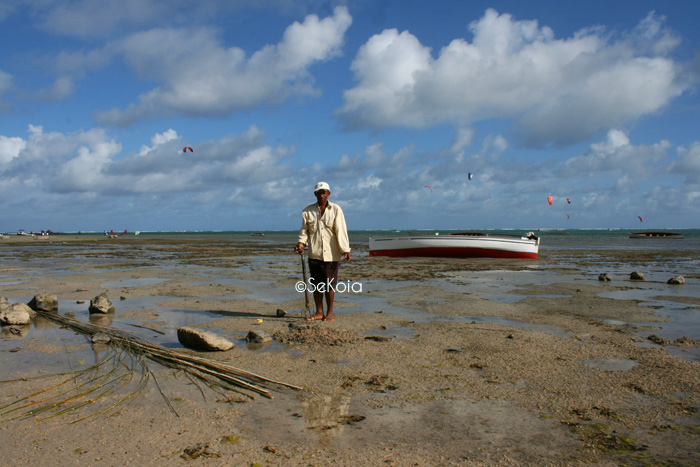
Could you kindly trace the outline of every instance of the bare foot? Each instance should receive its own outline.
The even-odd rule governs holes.
[[[328,315],[322,319],[324,320],[322,321],[329,322],[334,320],[332,315]]]
[[[306,318],[306,321],[313,321],[320,320],[324,320],[324,318],[323,314],[318,314],[318,313],[312,316],[313,317]]]

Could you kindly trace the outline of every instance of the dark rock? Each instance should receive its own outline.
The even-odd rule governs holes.
[[[378,342],[388,342],[392,341],[392,338],[384,336],[377,336],[371,335],[373,336],[365,336],[365,340],[370,340]]]
[[[670,340],[661,337],[654,334],[652,334],[647,337],[648,338],[646,339],[655,344],[665,346],[670,344]]]
[[[610,273],[603,273],[598,276],[598,280],[601,281],[612,281],[612,277]]]
[[[278,317],[282,317],[286,316],[287,312],[285,310],[281,309],[277,309],[276,312],[276,316]]]
[[[58,313],[58,299],[56,294],[43,293],[34,296],[27,305],[34,310],[39,311]]]
[[[641,272],[635,271],[630,274],[630,279],[632,280],[645,281],[646,279],[644,275]]]
[[[685,283],[685,280],[683,276],[677,276],[672,278],[667,281],[667,284],[676,285],[681,285]]]
[[[246,342],[259,343],[272,342],[272,336],[262,331],[250,331],[246,337]]]

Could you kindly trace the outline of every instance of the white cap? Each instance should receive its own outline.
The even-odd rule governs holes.
[[[330,188],[327,182],[319,182],[315,185],[314,189],[314,193],[320,190],[325,190],[330,192]]]

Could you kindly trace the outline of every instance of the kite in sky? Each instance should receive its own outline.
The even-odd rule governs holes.
[[[423,186],[426,187],[430,189],[431,193],[433,192],[433,188],[431,186],[427,185]]]
[[[473,176],[473,175],[472,173],[468,173],[468,180],[472,180]]]
[[[636,216],[639,218],[640,222],[643,222],[643,220],[641,216]]]
[[[550,207],[553,203],[553,201],[552,196],[548,196],[547,198],[549,206],[550,204]]]
[[[193,152],[193,149],[191,147],[187,146],[183,148],[183,152],[185,152],[186,153],[189,148],[190,153],[191,152]]]

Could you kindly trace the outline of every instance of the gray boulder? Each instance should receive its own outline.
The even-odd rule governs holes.
[[[200,329],[189,327],[180,327],[177,331],[178,341],[184,346],[192,349],[206,351],[226,351],[235,347],[234,343],[212,332]]]
[[[612,277],[610,273],[603,273],[598,276],[598,280],[601,281],[612,281]]]
[[[105,314],[114,313],[115,309],[112,303],[107,296],[106,293],[102,293],[90,301],[89,309],[89,313],[98,313]]]
[[[633,280],[644,281],[646,280],[644,275],[640,272],[635,271],[630,274],[630,279]]]
[[[30,323],[32,318],[36,313],[24,303],[16,303],[0,311],[0,324],[5,325],[25,325]]]
[[[56,294],[43,293],[34,296],[28,304],[28,306],[34,310],[38,311],[42,311],[56,313],[58,312],[58,299]]]
[[[677,276],[672,278],[667,281],[668,284],[677,285],[681,285],[685,283],[685,280],[683,276]]]

